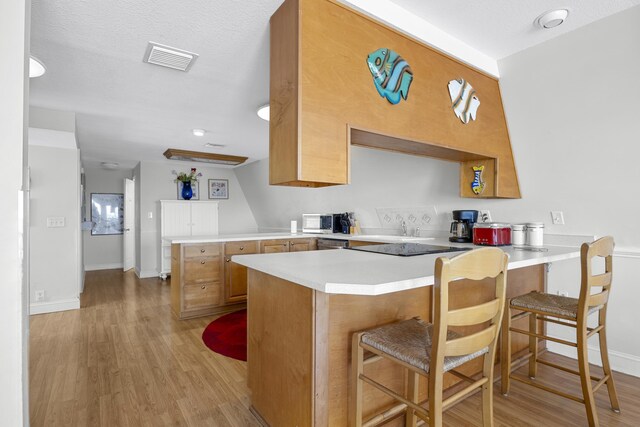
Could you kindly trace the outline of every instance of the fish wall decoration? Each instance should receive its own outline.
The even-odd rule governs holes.
[[[471,187],[474,194],[479,195],[484,191],[486,183],[483,181],[482,176],[485,166],[473,166],[472,168],[474,172],[474,178],[471,184]]]
[[[386,48],[381,48],[370,54],[367,58],[367,63],[373,78],[375,86],[380,96],[385,98],[392,104],[398,104],[402,98],[406,101],[408,96],[409,90],[413,77],[413,73],[408,63],[400,56],[395,52]]]
[[[455,115],[465,124],[469,123],[470,120],[475,120],[477,115],[477,111],[480,104],[480,101],[475,91],[471,85],[463,79],[461,77],[460,79],[452,80],[448,83],[448,88],[452,105]]]

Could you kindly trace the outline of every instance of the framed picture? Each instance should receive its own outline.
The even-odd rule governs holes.
[[[91,235],[114,235],[123,234],[124,224],[124,195],[117,193],[91,193],[91,220],[93,224],[91,231]]]
[[[192,189],[192,198],[189,200],[199,200],[199,183],[196,181],[191,183]],[[183,181],[178,181],[177,184],[177,199],[180,200],[185,200],[182,196]]]
[[[208,195],[209,199],[229,199],[229,187],[228,180],[224,179],[208,179],[208,185],[209,193]]]

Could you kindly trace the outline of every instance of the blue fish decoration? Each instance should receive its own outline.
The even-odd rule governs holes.
[[[401,99],[407,100],[409,90],[413,77],[413,73],[408,63],[394,51],[386,48],[381,48],[370,54],[367,59],[368,66],[373,78],[375,86],[380,96],[385,98],[392,104],[398,104]]]
[[[485,183],[482,178],[482,174],[484,170],[485,166],[473,166],[474,175],[474,179],[471,185],[472,190],[476,195],[480,195],[484,191],[485,187]]]

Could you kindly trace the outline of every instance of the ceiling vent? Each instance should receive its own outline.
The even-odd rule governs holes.
[[[174,69],[187,72],[192,66],[199,54],[197,54],[157,43],[153,42],[149,42],[143,61],[152,64]]]

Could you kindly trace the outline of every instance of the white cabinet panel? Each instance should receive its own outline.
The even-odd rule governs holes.
[[[162,200],[161,204],[160,263],[160,277],[164,279],[171,271],[171,256],[170,243],[164,241],[165,237],[218,235],[218,202],[200,201],[190,201]]]
[[[193,236],[218,235],[218,202],[206,202],[204,203],[191,204],[191,235]]]

